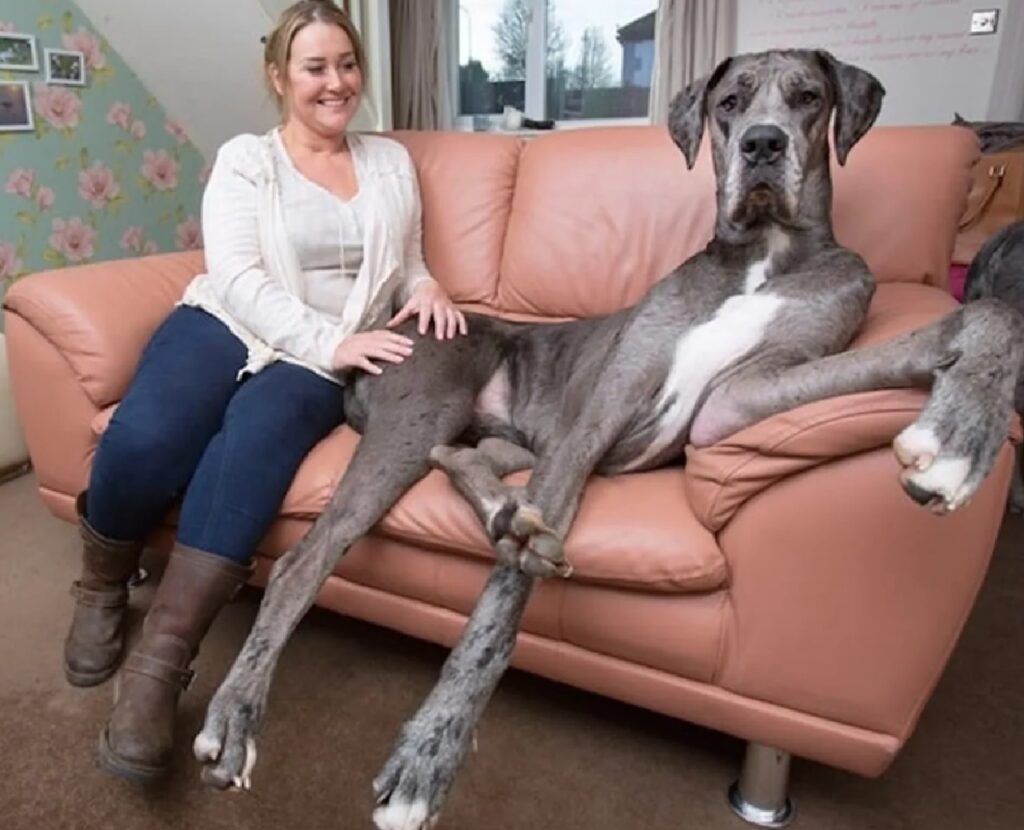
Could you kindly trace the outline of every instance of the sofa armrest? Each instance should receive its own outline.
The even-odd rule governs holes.
[[[827,462],[888,445],[900,431],[914,421],[926,401],[926,392],[914,390],[885,390],[837,397],[816,402],[770,417],[715,444],[703,448],[687,447],[687,494],[695,515],[712,533],[721,530],[745,502],[782,479]]]
[[[1003,515],[1014,455],[1012,445],[1003,445],[992,470],[969,505],[946,516],[937,516],[916,504],[902,492],[898,479],[899,464],[888,446],[864,452],[793,474],[748,500],[716,537],[730,572],[729,607],[716,681],[729,691],[905,741],[945,666],[987,570]]]
[[[768,418],[713,445],[702,448],[687,447],[686,486],[691,507],[702,524],[712,532],[721,531],[745,502],[784,478],[834,460],[888,446],[901,431],[915,420],[927,399],[926,392],[918,390],[885,390],[826,399]],[[1017,444],[1021,438],[1020,421],[1014,417],[1009,439]]]
[[[97,408],[105,407],[121,398],[135,370],[139,356],[154,331],[180,298],[191,279],[204,268],[202,251],[188,251],[76,266],[36,274],[19,280],[4,298],[6,313],[19,316],[56,348],[66,360],[85,394]]]

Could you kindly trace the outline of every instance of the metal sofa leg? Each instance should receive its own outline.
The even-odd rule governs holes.
[[[728,800],[733,811],[746,822],[760,827],[779,828],[787,826],[795,816],[795,808],[788,795],[789,774],[791,757],[788,753],[766,745],[750,742],[747,746],[745,757],[739,780],[732,784],[728,792]]]

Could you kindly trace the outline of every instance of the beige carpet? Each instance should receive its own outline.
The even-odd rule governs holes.
[[[251,793],[231,795],[203,789],[186,746],[201,721],[204,706],[240,644],[257,608],[258,594],[247,590],[218,620],[197,663],[198,681],[182,701],[179,762],[166,784],[146,790],[107,776],[95,762],[95,741],[109,707],[110,686],[81,691],[64,684],[59,652],[72,605],[66,589],[76,573],[77,541],[73,527],[50,517],[39,502],[31,475],[0,486],[0,824],[1,830],[74,830],[325,828],[370,830],[370,783],[401,723],[430,688],[445,654],[440,648],[315,609],[300,626],[283,657],[272,698]],[[499,689],[479,733],[480,748],[459,778],[440,826],[451,830],[740,830],[745,826],[728,812],[723,795],[737,768],[743,745],[736,740],[513,671]],[[808,762],[795,762],[793,782],[799,813],[795,828],[817,830],[1018,830],[1024,823],[1024,521],[1010,517],[1004,527],[994,565],[962,641],[914,737],[887,775],[872,782]],[[152,586],[135,591],[133,603],[139,610],[150,600]]]

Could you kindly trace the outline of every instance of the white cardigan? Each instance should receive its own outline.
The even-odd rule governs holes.
[[[219,150],[203,197],[202,220],[207,273],[197,276],[188,287],[180,303],[202,308],[221,320],[248,347],[248,360],[238,376],[254,373],[278,359],[301,365],[331,380],[338,381],[330,366],[338,343],[355,332],[381,325],[391,312],[396,293],[404,300],[416,285],[430,277],[422,255],[422,210],[415,168],[404,146],[383,136],[351,134],[347,138],[359,176],[361,218],[364,226],[363,261],[339,319],[317,310],[305,303],[302,272],[285,230],[278,181],[278,164],[272,131],[263,136],[244,134],[228,141]]]

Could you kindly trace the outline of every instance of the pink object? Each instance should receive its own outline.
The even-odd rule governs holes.
[[[963,302],[966,277],[968,269],[967,265],[956,263],[951,263],[950,270],[950,291],[954,298],[961,303]]]

